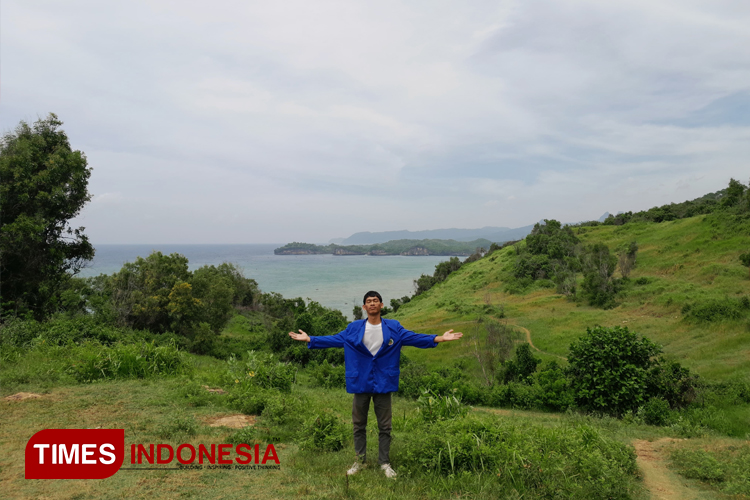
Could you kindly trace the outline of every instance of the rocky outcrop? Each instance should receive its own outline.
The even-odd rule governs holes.
[[[278,249],[274,250],[274,255],[313,255],[317,253],[313,251],[305,249],[295,249]]]
[[[333,255],[364,255],[366,254],[362,252],[358,252],[343,248],[337,248],[333,250]]]
[[[401,253],[401,255],[410,256],[429,256],[430,254],[427,248],[420,246],[416,246],[406,251]]]

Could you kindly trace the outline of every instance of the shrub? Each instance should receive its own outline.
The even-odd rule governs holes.
[[[221,395],[213,393],[207,391],[205,387],[196,381],[189,381],[187,379],[178,391],[178,395],[186,400],[188,406],[199,407],[208,406],[215,402],[220,402]]]
[[[117,344],[112,347],[106,347],[93,344],[87,344],[78,349],[76,357],[67,368],[67,372],[80,382],[90,382],[102,379],[131,378],[145,378],[160,375],[172,375],[189,372],[189,367],[185,356],[174,344],[166,346],[157,346],[153,343],[140,342],[135,344]]]
[[[568,372],[578,405],[590,410],[619,416],[628,410],[634,411],[644,403],[647,388],[648,372],[652,365],[652,358],[661,352],[661,348],[646,338],[639,339],[636,334],[623,327],[606,328],[598,326],[592,329],[588,328],[586,334],[571,344],[570,349]]]
[[[713,300],[697,304],[686,304],[682,311],[686,318],[696,321],[705,322],[712,322],[724,320],[735,320],[743,318],[748,313],[748,307],[746,307],[746,303],[741,300],[726,298],[722,300]]]
[[[260,415],[265,408],[269,398],[269,392],[255,388],[249,390],[245,389],[233,390],[228,397],[228,404],[233,408],[247,415]]]
[[[541,408],[554,411],[564,411],[575,405],[575,397],[564,370],[559,366],[557,362],[553,361],[537,374],[537,382],[540,388],[538,404]]]
[[[302,449],[318,451],[340,451],[344,446],[347,433],[346,428],[336,415],[330,412],[324,411],[315,415],[305,422],[300,434],[299,443]]]
[[[587,247],[582,259],[584,276],[581,288],[590,305],[606,308],[612,308],[615,304],[614,300],[619,288],[620,282],[612,278],[617,265],[617,257],[613,255],[605,244],[597,243]]]
[[[523,343],[516,348],[516,359],[507,361],[504,365],[505,369],[503,373],[503,378],[505,382],[515,381],[530,384],[533,380],[533,375],[542,359],[537,358],[532,354],[530,345],[527,343]]]
[[[462,403],[460,399],[454,395],[440,396],[429,390],[424,391],[422,396],[419,397],[417,401],[419,414],[422,420],[426,422],[433,422],[445,420],[450,420],[463,417],[467,414],[468,408]]]
[[[648,375],[647,391],[648,395],[665,399],[673,409],[686,407],[696,399],[698,390],[701,384],[698,376],[690,373],[689,369],[682,367],[677,361],[668,361],[661,357],[653,363]]]
[[[242,362],[231,356],[227,363],[230,375],[238,383],[245,387],[253,386],[265,389],[277,389],[283,392],[290,392],[296,376],[296,366],[279,362],[272,354],[249,351],[246,360]]]
[[[322,364],[318,365],[312,367],[311,372],[315,385],[327,388],[343,388],[346,386],[345,373],[345,368],[343,365],[333,366],[325,359]]]
[[[229,435],[226,442],[232,444],[254,444],[257,440],[255,427],[249,426],[238,430]]]
[[[265,407],[261,414],[264,419],[274,424],[284,424],[290,422],[299,422],[302,411],[304,407],[303,402],[299,396],[287,394],[276,393],[270,391],[266,400]]]
[[[667,425],[671,419],[670,405],[666,400],[660,397],[655,397],[648,400],[648,402],[640,409],[639,414],[643,419],[646,424],[651,425],[660,426]]]

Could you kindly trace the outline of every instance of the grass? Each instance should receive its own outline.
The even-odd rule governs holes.
[[[77,383],[73,380],[28,381],[22,390],[43,392],[43,398],[0,404],[0,445],[5,452],[0,462],[0,483],[7,498],[300,498],[485,498],[489,497],[540,498],[554,490],[578,499],[616,490],[621,498],[646,498],[642,485],[625,463],[602,470],[603,484],[591,483],[581,479],[566,480],[577,467],[602,467],[597,443],[628,448],[633,439],[651,439],[679,435],[679,428],[645,426],[642,422],[580,415],[474,408],[464,423],[445,421],[426,426],[418,414],[416,401],[394,396],[392,461],[400,476],[396,482],[386,481],[377,467],[370,467],[347,482],[343,472],[352,464],[353,456],[350,428],[351,396],[343,390],[310,387],[311,377],[305,369],[299,373],[290,396],[306,403],[285,420],[261,414],[255,427],[243,432],[255,442],[276,444],[282,467],[280,471],[122,471],[107,480],[44,481],[23,479],[23,452],[27,439],[42,428],[123,428],[126,432],[126,451],[131,443],[204,444],[230,442],[235,431],[207,426],[208,419],[233,413],[230,403],[234,382],[227,375],[228,363],[209,357],[189,355],[190,372],[183,375]],[[343,449],[334,453],[300,449],[298,445],[299,426],[317,412],[331,414],[348,429]],[[483,440],[502,434],[509,456],[494,444],[479,458],[480,470],[459,466],[459,456],[470,454],[476,436]],[[433,460],[436,452],[444,470],[453,456],[453,467],[439,475],[419,467],[420,460]],[[373,417],[368,426],[368,456],[376,457],[377,428]],[[536,450],[563,451],[564,460],[535,457]],[[576,448],[583,438],[595,444],[591,451]],[[230,394],[208,393],[202,386],[225,388]],[[2,384],[1,395],[18,390]],[[495,472],[481,467],[502,463]],[[577,457],[591,457],[589,462],[569,461]],[[738,444],[742,441],[722,438],[721,442]],[[42,363],[30,353],[35,365]],[[534,463],[540,471],[529,470]]]
[[[750,444],[731,440],[717,439],[702,439],[671,446],[669,450],[670,466],[683,477],[696,483],[703,487],[708,486],[727,494],[739,497],[750,495]]]
[[[3,457],[0,461],[0,478],[5,498],[231,498],[453,498],[456,494],[479,498],[485,495],[506,495],[513,492],[495,474],[475,475],[458,474],[440,479],[430,474],[410,473],[405,464],[404,448],[413,432],[411,425],[417,418],[415,401],[394,397],[394,444],[392,450],[394,466],[401,474],[397,482],[386,481],[377,467],[371,467],[347,482],[343,473],[354,461],[350,436],[343,451],[325,453],[300,450],[294,442],[276,443],[282,467],[280,471],[122,471],[105,480],[77,480],[59,481],[25,480],[23,476],[23,452],[27,439],[41,428],[125,428],[127,451],[130,443],[200,444],[228,442],[232,430],[206,426],[209,417],[230,413],[225,404],[225,396],[215,396],[206,404],[192,407],[185,397],[184,386],[192,381],[200,383],[216,379],[216,366],[209,365],[192,377],[166,377],[138,380],[119,380],[52,388],[40,399],[3,404],[0,408],[0,417],[4,423],[0,435]],[[529,417],[535,417],[531,428],[558,430],[579,426],[573,418],[511,411],[504,415],[481,409],[473,412],[480,421],[500,422],[507,427],[529,429]],[[352,398],[342,390],[318,389],[296,385],[295,390],[316,408],[326,408],[348,425]],[[369,457],[377,456],[377,431],[373,417],[368,430]],[[635,477],[627,479],[628,490],[637,498],[641,489]],[[267,424],[261,419],[257,433],[262,435]]]

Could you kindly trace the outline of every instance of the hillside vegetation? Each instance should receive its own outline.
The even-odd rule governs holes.
[[[569,345],[591,326],[627,326],[663,346],[666,353],[708,379],[718,381],[750,375],[750,311],[740,305],[750,293],[749,271],[739,259],[750,247],[750,220],[745,216],[728,216],[724,214],[711,214],[660,223],[646,222],[573,228],[574,234],[585,244],[602,243],[613,249],[638,241],[637,263],[622,290],[616,294],[616,307],[607,309],[591,306],[581,299],[574,299],[557,292],[553,283],[548,280],[540,280],[520,291],[511,286],[513,267],[519,251],[525,242],[499,250],[484,258],[463,266],[441,283],[403,305],[394,316],[415,331],[437,332],[446,326],[467,325],[475,319],[477,308],[489,303],[503,309],[507,322],[529,330],[534,345],[550,360],[566,357]],[[413,354],[427,361],[442,359],[437,352],[426,351]],[[470,363],[474,360],[470,343],[463,343],[461,356]]]

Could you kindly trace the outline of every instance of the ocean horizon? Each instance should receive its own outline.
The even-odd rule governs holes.
[[[273,250],[284,244],[95,244],[96,253],[94,259],[78,275],[84,277],[116,273],[127,262],[132,262],[138,257],[147,257],[152,251],[160,251],[165,254],[178,253],[188,258],[190,271],[206,265],[216,265],[227,262],[238,265],[246,277],[255,279],[263,292],[277,292],[288,298],[300,297],[316,301],[327,307],[338,309],[351,319],[354,305],[361,305],[362,296],[369,290],[376,290],[382,295],[386,304],[393,298],[414,294],[413,281],[423,274],[432,275],[437,264],[450,258],[446,256],[371,256],[361,255],[345,256],[323,255],[274,255]]]

